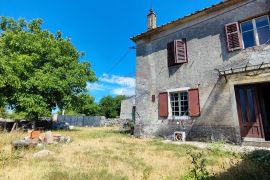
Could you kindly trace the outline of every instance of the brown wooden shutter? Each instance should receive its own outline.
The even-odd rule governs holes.
[[[242,37],[240,31],[239,25],[238,22],[233,22],[235,23],[232,23],[225,25],[225,29],[226,33],[227,43],[228,51],[233,51],[238,50],[243,48],[242,41]]]
[[[167,44],[167,51],[168,63],[168,67],[185,63],[189,60],[187,58],[187,53],[186,40],[184,39],[182,40],[176,40]]]
[[[162,117],[168,117],[168,93],[166,92],[162,93],[160,93],[159,96],[159,116]]]
[[[189,116],[192,117],[196,117],[200,116],[200,104],[199,93],[199,89],[195,88],[197,89],[191,89],[188,91],[189,103]]]
[[[188,62],[187,61],[187,55],[186,40],[184,39],[182,40],[176,40],[174,41],[175,47],[175,63],[179,64],[184,63]]]

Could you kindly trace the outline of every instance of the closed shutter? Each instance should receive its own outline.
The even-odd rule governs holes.
[[[160,93],[159,96],[159,116],[162,117],[168,117],[168,93],[166,92],[162,93]]]
[[[192,117],[196,117],[200,116],[200,104],[199,93],[199,89],[191,89],[188,91],[189,101],[189,116]]]
[[[176,40],[167,44],[167,53],[168,67],[178,65],[184,63],[186,63],[188,61],[187,57],[187,53],[186,40],[184,39],[182,40]]]
[[[175,43],[175,61],[177,64],[186,63],[187,61],[187,53],[186,44],[186,40],[182,39],[184,40],[177,40],[173,43]]]
[[[238,22],[233,22],[235,23],[232,23],[225,25],[225,29],[226,33],[227,43],[228,51],[233,51],[238,50],[243,48],[242,44],[242,40],[240,32],[240,30]]]

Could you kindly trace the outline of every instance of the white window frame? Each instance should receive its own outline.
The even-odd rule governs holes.
[[[171,98],[170,97],[171,93],[187,92],[188,92],[188,90],[192,88],[188,87],[183,87],[185,88],[181,88],[171,89],[167,90],[168,96],[168,110],[169,114],[168,119],[179,120],[187,120],[191,119],[190,116],[172,116]]]
[[[240,23],[241,28],[239,29],[241,29],[242,41],[243,47],[246,48],[245,45],[243,35],[242,28],[242,24],[249,21],[252,21],[253,29],[254,30],[248,30],[251,31],[253,31],[253,35],[255,40],[255,45],[252,47],[261,45],[263,44],[260,44],[259,40],[258,31],[256,24],[256,19],[262,18],[263,17],[267,17],[268,21],[268,26],[270,30],[270,23],[269,16],[267,15],[263,15],[246,21]],[[248,32],[248,31],[247,31],[246,31],[243,33]],[[262,28],[263,28],[263,27],[259,27]],[[247,47],[250,48],[251,48],[251,47]],[[263,26],[265,27],[267,26]]]

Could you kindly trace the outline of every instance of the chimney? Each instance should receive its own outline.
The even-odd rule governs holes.
[[[156,28],[156,15],[153,9],[150,9],[150,11],[148,15],[147,16],[147,26],[148,30],[151,30]]]

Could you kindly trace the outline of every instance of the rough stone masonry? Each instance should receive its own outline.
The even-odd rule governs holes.
[[[240,21],[247,18],[268,12],[270,8],[270,0],[245,0],[237,1],[232,5],[226,5],[229,1],[224,2],[224,8],[211,12],[206,13],[198,17],[175,26],[167,26],[166,30],[160,31],[150,30],[156,32],[140,39],[133,37],[137,46],[136,69],[137,76],[136,83],[136,124],[135,131],[138,136],[165,136],[172,135],[174,131],[185,131],[188,139],[205,141],[210,140],[223,140],[240,144],[241,140],[236,104],[234,86],[237,84],[270,81],[270,77],[269,70],[264,70],[255,74],[245,73],[238,75],[227,77],[227,81],[223,78],[218,76],[218,72],[214,69],[223,69],[241,66],[248,64],[255,64],[266,63],[270,61],[270,49],[269,45],[264,45],[232,52],[228,52],[225,33],[224,26],[229,23]],[[182,87],[199,88],[200,96],[201,116],[196,118],[191,118],[188,120],[177,120],[164,118],[160,118],[158,112],[159,104],[158,100],[152,101],[153,95],[157,99],[160,92]],[[168,67],[167,62],[167,44],[173,40],[186,38],[187,46],[188,62],[180,66],[172,67]]]

